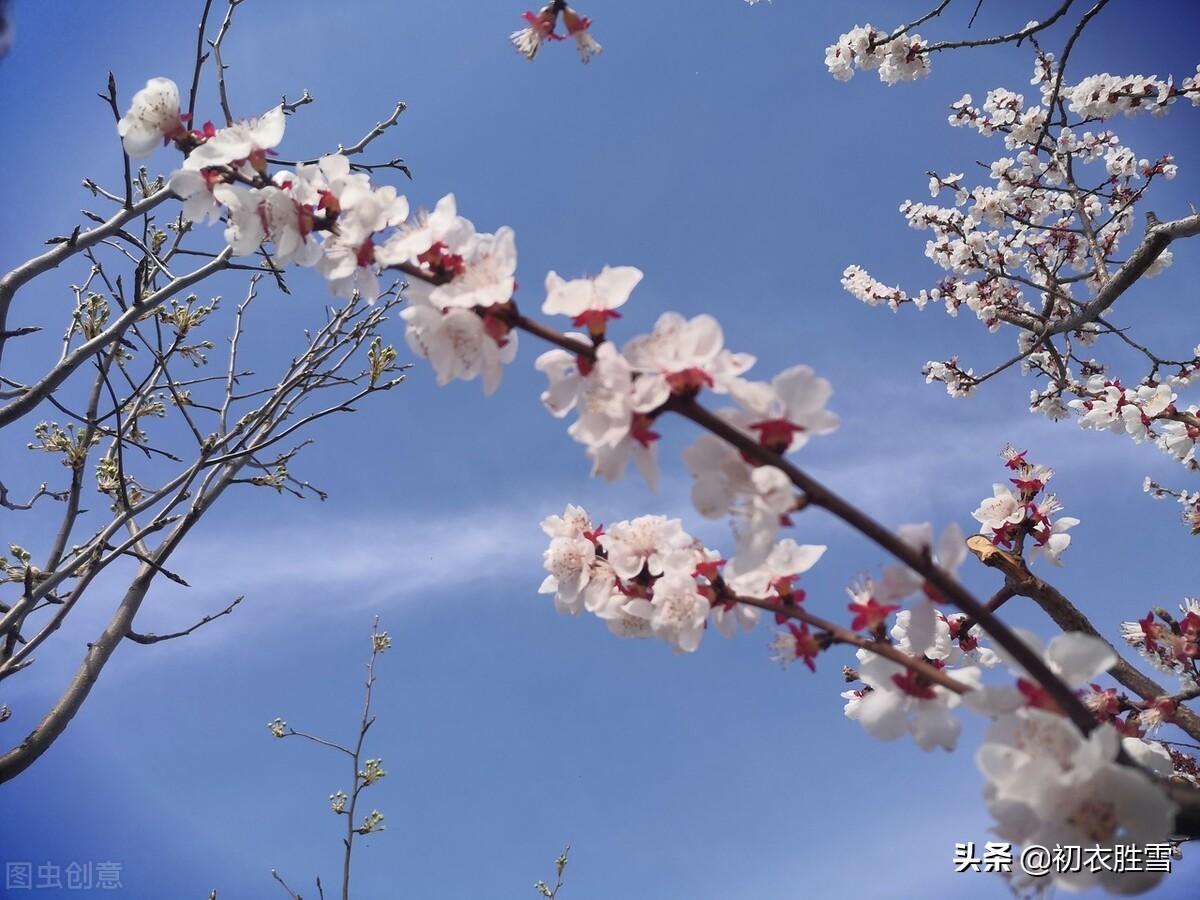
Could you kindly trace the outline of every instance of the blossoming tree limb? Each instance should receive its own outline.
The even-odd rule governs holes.
[[[951,396],[964,397],[1014,365],[1040,383],[1030,391],[1030,409],[1056,420],[1073,416],[1083,428],[1119,433],[1138,443],[1150,442],[1192,471],[1199,469],[1195,449],[1200,433],[1198,407],[1181,396],[1200,376],[1200,344],[1185,352],[1151,348],[1135,329],[1110,319],[1115,303],[1136,285],[1172,264],[1172,244],[1200,234],[1200,215],[1194,211],[1165,220],[1146,210],[1140,236],[1135,211],[1152,187],[1173,178],[1178,170],[1170,153],[1141,159],[1106,123],[1117,114],[1162,116],[1179,100],[1200,106],[1200,78],[1099,74],[1072,80],[1067,64],[1082,35],[1109,4],[1100,0],[1079,14],[1057,55],[1039,42],[1047,27],[1075,10],[1076,4],[1065,1],[1048,19],[988,40],[927,43],[907,25],[888,33],[868,25],[854,28],[828,48],[826,61],[833,76],[845,80],[859,70],[876,69],[887,84],[927,76],[932,55],[939,50],[1028,41],[1039,102],[1027,106],[1024,95],[1000,88],[990,91],[980,107],[967,94],[950,106],[949,124],[1002,138],[1007,154],[985,167],[990,182],[968,188],[965,174],[928,172],[931,197],[952,196],[952,207],[906,200],[901,209],[911,227],[931,232],[925,255],[948,274],[932,289],[913,294],[878,281],[858,265],[846,268],[842,285],[867,304],[923,308],[940,301],[951,316],[966,306],[989,331],[1014,335],[1017,351],[979,375],[957,357],[925,363],[926,380],[942,382]],[[1154,497],[1174,497],[1182,504],[1187,525],[1200,532],[1200,493],[1146,484]],[[1108,358],[1091,355],[1104,346]]]

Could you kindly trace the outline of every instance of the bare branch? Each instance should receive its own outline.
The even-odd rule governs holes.
[[[0,481],[0,507],[15,511],[20,511],[32,509],[35,503],[42,497],[47,497],[61,501],[67,497],[68,491],[50,491],[44,481],[38,489],[26,503],[17,503],[9,499],[9,489]]]
[[[112,343],[137,319],[179,292],[223,269],[232,254],[232,248],[226,247],[224,251],[208,263],[188,274],[176,279],[128,309],[105,331],[79,346],[17,399],[0,409],[0,429],[28,413],[60,385],[76,368],[93,355]]]
[[[206,27],[213,0],[206,0],[197,29],[197,39],[195,55],[195,60],[187,110],[188,122],[192,122],[194,116],[201,72],[208,55],[204,50],[204,44]]]
[[[10,334],[5,329],[8,313],[13,297],[19,288],[34,278],[57,267],[72,256],[93,246],[116,233],[129,221],[150,211],[174,196],[169,190],[162,190],[138,202],[128,209],[121,210],[98,227],[85,232],[77,232],[69,239],[58,244],[51,250],[28,261],[0,278],[0,355],[5,341]]]
[[[205,616],[195,624],[182,631],[161,635],[156,635],[151,633],[143,634],[131,631],[127,633],[126,638],[140,644],[147,645],[153,644],[188,636],[205,625],[217,619],[230,614],[242,601],[245,597],[239,596],[229,605],[220,612]]]

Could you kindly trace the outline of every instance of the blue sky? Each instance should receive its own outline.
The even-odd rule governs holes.
[[[120,861],[129,898],[267,896],[272,866],[296,885],[337,882],[340,826],[325,798],[343,785],[340,760],[299,742],[273,742],[264,724],[276,715],[305,730],[348,739],[355,726],[369,622],[377,612],[396,643],[381,664],[377,722],[368,746],[390,772],[370,799],[387,814],[388,831],[365,840],[356,864],[357,896],[529,897],[565,841],[574,844],[564,897],[708,900],[1008,895],[993,876],[952,874],[953,843],[988,838],[972,756],[976,725],[953,756],[871,741],[841,715],[839,654],[823,658],[816,676],[767,662],[768,629],[676,658],[660,643],[616,642],[597,621],[560,618],[536,591],[542,576],[540,518],[580,501],[604,521],[663,511],[697,526],[678,453],[691,433],[678,423],[665,428],[665,483],[656,497],[634,480],[616,487],[589,482],[585,457],[541,407],[532,341],[489,401],[474,382],[438,390],[422,364],[396,392],[322,428],[293,470],[331,492],[325,505],[250,491],[225,498],[175,562],[194,588],[159,587],[138,625],[163,632],[247,595],[237,613],[182,642],[122,648],[64,737],[32,770],[0,789],[0,860]],[[448,190],[481,229],[513,225],[521,254],[519,299],[534,307],[547,269],[573,275],[627,263],[647,272],[619,326],[633,335],[666,310],[717,315],[732,348],[757,353],[761,376],[803,361],[833,380],[842,430],[805,451],[800,462],[889,523],[969,521],[969,513],[999,474],[999,448],[1011,441],[1058,470],[1056,490],[1081,524],[1058,583],[1113,638],[1120,621],[1197,591],[1181,560],[1196,552],[1171,508],[1141,494],[1142,476],[1186,480],[1153,450],[1026,414],[1027,384],[1000,378],[972,401],[952,401],[918,375],[922,362],[959,352],[981,371],[1010,351],[968,318],[867,309],[841,292],[839,274],[851,262],[915,290],[938,277],[896,206],[927,195],[925,170],[958,171],[1002,155],[1002,144],[944,126],[946,103],[1000,85],[1028,92],[1029,56],[1011,49],[936,58],[931,79],[887,89],[868,73],[841,85],[824,73],[823,47],[858,21],[888,26],[925,11],[922,2],[853,3],[599,0],[585,8],[606,51],[587,68],[557,45],[528,65],[506,45],[520,2],[248,1],[227,49],[234,111],[251,116],[306,88],[319,100],[290,119],[283,154],[306,157],[355,140],[403,98],[410,107],[375,156],[404,156],[415,173],[407,196],[428,206]],[[93,97],[112,67],[125,98],[152,75],[188,79],[198,2],[17,3],[15,47],[0,66],[0,107],[6,115],[0,265],[5,271],[75,224],[79,206],[99,206],[77,183],[84,174],[115,187],[120,157],[109,111]],[[1075,71],[1194,72],[1196,11],[1181,0],[1156,17],[1113,3],[1074,55]],[[0,731],[8,745],[62,686],[111,599],[98,592],[62,641],[0,697],[15,713]],[[1194,111],[1180,106],[1163,120],[1114,124],[1143,157],[1175,152],[1181,175],[1153,207],[1164,220],[1200,194],[1200,139]],[[816,513],[798,518],[796,538],[832,548],[807,580],[812,608],[838,617],[848,580],[884,560],[845,529]],[[326,298],[317,280],[296,276],[293,297],[269,296],[253,340],[265,359],[287,356]],[[1192,347],[1163,298],[1193,293],[1200,266],[1184,244],[1171,271],[1123,300],[1171,350]],[[27,372],[53,344],[78,266],[27,287],[13,318],[57,323],[5,362]],[[1051,3],[983,4],[980,33],[1022,25]],[[9,485],[37,483],[22,434],[0,445],[0,472]],[[46,520],[4,513],[2,540],[34,543]],[[1194,896],[1196,854],[1156,897]],[[959,0],[942,28],[959,32],[973,4]],[[205,80],[199,115],[217,117],[214,83]],[[1042,618],[1016,607],[1012,619],[1049,634]],[[966,572],[980,594],[994,586],[987,572]],[[236,297],[240,282],[225,278],[210,289]]]

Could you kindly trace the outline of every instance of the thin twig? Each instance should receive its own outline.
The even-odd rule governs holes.
[[[149,645],[188,636],[203,626],[217,619],[230,614],[242,601],[245,597],[239,596],[229,605],[220,612],[205,616],[195,624],[185,630],[163,635],[156,635],[151,633],[141,634],[131,631],[126,634],[126,638],[139,644]]]

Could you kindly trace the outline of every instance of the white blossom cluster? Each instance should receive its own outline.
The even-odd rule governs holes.
[[[1071,543],[1070,529],[1079,524],[1079,518],[1058,515],[1062,509],[1061,501],[1053,494],[1043,492],[1054,471],[1046,466],[1026,462],[1024,451],[1018,452],[1010,447],[1005,450],[1006,467],[1013,473],[1008,484],[999,482],[993,484],[993,495],[983,500],[972,515],[980,524],[980,533],[987,536],[997,546],[1004,548],[1020,548],[1030,561],[1043,557],[1054,565],[1061,565],[1060,557]]]
[[[1168,106],[1180,97],[1185,97],[1195,106],[1200,106],[1200,65],[1196,74],[1185,77],[1177,87],[1170,77],[1164,79],[1142,75],[1116,76],[1105,73],[1089,76],[1070,88],[1065,93],[1069,110],[1083,118],[1105,119],[1120,113],[1129,116],[1145,110],[1156,116],[1165,114]]]
[[[1018,634],[1069,688],[1093,687],[1086,699],[1100,723],[1086,738],[1057,708],[1052,698],[1007,654],[983,645],[978,625],[964,630],[964,616],[943,614],[919,574],[894,566],[875,584],[867,580],[850,589],[856,628],[879,635],[897,605],[878,602],[924,593],[911,607],[898,613],[890,630],[891,646],[953,678],[961,690],[952,690],[887,656],[860,648],[852,677],[863,685],[845,693],[845,714],[877,739],[892,740],[909,733],[921,748],[955,750],[963,728],[957,713],[966,707],[992,720],[976,757],[986,781],[984,795],[1001,837],[1019,843],[1107,846],[1120,843],[1158,843],[1169,839],[1176,809],[1157,779],[1177,775],[1172,754],[1108,711],[1118,692],[1093,685],[1117,658],[1101,639],[1078,633],[1061,634],[1044,649],[1031,633]],[[556,607],[566,614],[593,613],[620,637],[661,639],[679,653],[696,650],[710,624],[725,636],[756,626],[761,612],[737,598],[770,599],[786,613],[805,599],[794,580],[818,561],[826,548],[781,541],[757,570],[738,572],[714,551],[685,532],[679,520],[646,515],[603,529],[577,506],[542,522],[550,543],[544,557],[548,574],[540,591],[553,594]],[[829,640],[793,621],[772,640],[773,658],[785,665],[799,661],[812,668]],[[962,534],[952,525],[934,545],[932,528],[928,524],[902,527],[902,537],[952,572],[963,559]],[[1062,888],[1098,886],[1122,893],[1146,891],[1162,873],[1061,872],[1052,876]],[[1012,681],[984,685],[984,671],[1004,662],[1012,672]],[[1141,770],[1117,762],[1121,750],[1140,764]]]
[[[549,516],[541,525],[551,541],[543,559],[548,574],[539,591],[553,594],[557,610],[573,615],[586,611],[605,621],[611,632],[622,638],[658,638],[682,653],[698,649],[710,619],[714,627],[725,637],[758,624],[760,610],[737,601],[734,597],[793,602],[800,593],[793,582],[819,560],[826,548],[818,545],[801,545],[790,539],[779,542],[758,566],[738,568],[736,561],[725,562],[718,553],[684,531],[680,520],[650,515],[616,523],[607,529],[593,523],[584,509],[569,504],[562,515]]]
[[[673,312],[661,315],[651,333],[631,338],[620,350],[606,338],[606,327],[643,275],[632,267],[606,267],[598,276],[566,281],[552,271],[546,279],[545,314],[570,316],[575,327],[587,327],[587,334],[573,333],[567,336],[595,350],[586,355],[556,348],[540,355],[534,364],[549,380],[541,401],[555,417],[577,414],[567,433],[586,448],[594,473],[610,480],[622,477],[630,458],[653,487],[657,478],[655,416],[674,398],[690,398],[704,390],[731,397],[738,405],[720,410],[717,414],[749,439],[782,454],[801,449],[813,435],[827,435],[837,427],[838,418],[824,408],[833,389],[808,366],[794,366],[765,383],[743,377],[756,361],[752,355],[727,351],[719,322],[706,314],[687,319]],[[743,566],[758,564],[766,555],[780,524],[796,506],[796,495],[786,474],[774,467],[753,465],[733,447],[712,435],[703,435],[683,456],[695,479],[693,499],[700,514],[713,519],[733,514],[739,523],[738,557]]]
[[[1121,623],[1122,638],[1153,666],[1179,678],[1181,690],[1187,691],[1200,689],[1200,599],[1189,598],[1180,604],[1177,618],[1162,609],[1151,609],[1143,619]]]
[[[973,690],[981,685],[982,669],[997,665],[1000,657],[982,643],[982,632],[976,624],[964,630],[966,616],[947,615],[937,608],[937,596],[918,574],[900,566],[885,569],[879,587],[869,581],[851,588],[851,610],[857,614],[853,624],[879,634],[888,615],[899,608],[891,602],[921,591],[925,594],[908,609],[897,612],[890,633],[892,644],[906,655],[921,660]],[[921,749],[955,750],[962,727],[955,713],[963,696],[876,652],[861,647],[857,652],[858,665],[853,675],[864,687],[843,692],[845,716],[859,723],[871,735],[882,740],[893,740],[909,732]],[[965,556],[961,530],[954,525],[943,531],[934,560],[947,571],[954,572]],[[931,525],[902,526],[897,533],[917,549],[933,553]]]
[[[1117,330],[1107,320],[1081,313],[1143,238],[1134,211],[1154,182],[1173,179],[1178,169],[1171,155],[1142,158],[1102,123],[1107,117],[1147,110],[1160,115],[1179,97],[1200,105],[1200,80],[1192,76],[1175,85],[1171,78],[1099,75],[1061,84],[1054,56],[1038,49],[1032,82],[1039,87],[1039,100],[1031,105],[1022,94],[1004,88],[992,89],[978,106],[968,93],[951,105],[950,124],[1002,137],[1009,154],[989,164],[987,181],[971,187],[964,173],[931,174],[929,185],[933,203],[908,200],[899,208],[912,228],[929,232],[924,254],[947,274],[934,287],[914,294],[882,282],[858,265],[846,267],[841,282],[849,294],[870,305],[885,305],[894,311],[909,303],[918,309],[940,302],[952,317],[965,307],[990,331],[1015,327],[1021,372],[1044,382],[1030,391],[1030,409],[1054,419],[1073,417],[1084,428],[1117,432],[1137,442],[1150,442],[1191,469],[1197,468],[1195,448],[1200,436],[1198,405],[1181,402],[1178,393],[1200,381],[1200,345],[1183,359],[1164,359],[1132,343],[1148,362],[1149,374],[1126,383],[1085,350]],[[972,395],[980,383],[1008,366],[980,375],[954,358],[928,361],[923,369],[927,382],[940,382],[954,398]],[[845,66],[880,36],[854,30],[829,52]],[[1153,277],[1172,263],[1172,251],[1163,248],[1140,276]],[[1046,119],[1057,97],[1072,115],[1067,121]],[[944,206],[935,202],[944,195],[953,202]],[[834,71],[844,78],[849,68]]]
[[[226,240],[235,256],[249,255],[267,248],[273,263],[312,267],[322,274],[334,294],[347,297],[357,294],[372,302],[380,293],[379,273],[392,268],[414,275],[404,315],[410,346],[433,364],[440,382],[481,377],[489,394],[499,385],[502,364],[515,357],[517,337],[486,311],[511,300],[515,287],[516,249],[512,229],[502,228],[495,233],[478,233],[470,221],[458,215],[453,195],[444,196],[433,211],[411,215],[408,201],[391,186],[375,187],[367,174],[354,171],[345,154],[330,154],[317,162],[271,172],[270,152],[283,140],[286,119],[280,106],[259,117],[218,129],[208,123],[203,130],[187,131],[181,124],[178,87],[166,78],[155,78],[137,93],[119,129],[129,155],[147,155],[157,143],[174,141],[187,152],[182,166],[173,173],[168,186],[183,200],[183,217],[196,222],[224,219]]]
[[[1059,634],[1044,650],[1034,634],[1018,630],[1018,635],[1068,687],[1092,687],[1084,702],[1096,712],[1098,724],[1087,738],[1059,710],[1051,697],[1007,653],[978,646],[976,627],[961,635],[962,616],[948,618],[921,603],[898,614],[891,632],[894,645],[953,677],[966,690],[959,694],[886,657],[861,648],[857,653],[859,666],[849,674],[864,686],[843,693],[845,715],[878,739],[891,740],[908,733],[921,748],[955,750],[962,729],[956,713],[966,707],[992,719],[975,759],[986,780],[984,794],[999,837],[1019,844],[1105,846],[1164,842],[1171,836],[1176,808],[1157,779],[1188,776],[1195,763],[1183,754],[1174,757],[1163,744],[1147,739],[1132,717],[1119,721],[1117,690],[1096,687],[1095,680],[1114,665],[1117,656],[1103,640],[1080,633]],[[1054,884],[1071,890],[1097,886],[1119,893],[1137,893],[1151,888],[1162,873],[1083,872],[1053,872]],[[983,684],[983,670],[1004,662],[1016,678],[1012,683]],[[1121,749],[1139,764],[1141,771],[1117,762]],[[1153,731],[1154,717],[1142,712],[1142,726]]]
[[[839,37],[838,41],[826,49],[825,62],[831,74],[839,80],[846,81],[853,77],[855,70],[869,71],[878,70],[880,80],[889,85],[902,81],[911,81],[928,75],[930,68],[928,55],[923,51],[926,45],[920,35],[903,32],[890,34],[878,30],[868,24],[855,27]]]
[[[986,779],[985,798],[995,820],[994,831],[1002,838],[1019,844],[1100,846],[1165,842],[1171,837],[1176,809],[1158,780],[1175,774],[1173,759],[1163,745],[1123,734],[1111,723],[1098,724],[1086,737],[1058,711],[1053,702],[1015,662],[1005,659],[1017,679],[1015,685],[985,687],[967,694],[965,703],[994,718],[975,759]],[[1080,633],[1061,633],[1042,650],[1039,640],[1027,631],[1018,633],[1066,684],[1076,689],[1088,685],[1115,663],[1117,656],[1103,640]],[[1072,891],[1098,886],[1115,893],[1138,893],[1149,889],[1161,879],[1162,872],[1077,871],[1052,871],[1054,885]],[[1117,762],[1122,750],[1142,768],[1136,768]]]

